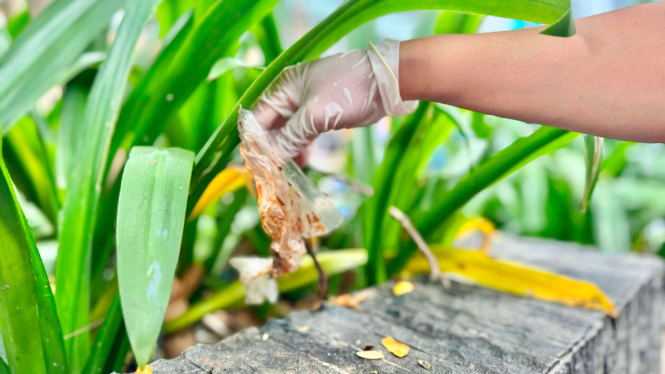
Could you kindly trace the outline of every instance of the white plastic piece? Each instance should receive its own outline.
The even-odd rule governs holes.
[[[270,258],[250,257],[235,257],[229,260],[229,264],[236,269],[239,273],[240,282],[245,286],[246,290],[245,303],[249,305],[257,305],[261,304],[266,300],[272,303],[276,303],[278,296],[278,285],[276,281],[272,276],[272,261]]]

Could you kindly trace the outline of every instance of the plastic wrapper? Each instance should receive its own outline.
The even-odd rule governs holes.
[[[310,179],[306,177],[292,160],[281,166],[264,131],[254,118],[252,112],[241,108],[238,117],[238,129],[241,140],[240,151],[246,167],[253,177],[256,187],[258,206],[261,216],[263,229],[272,240],[270,248],[273,259],[273,275],[279,276],[286,272],[292,272],[298,268],[306,251],[304,239],[325,235],[341,225],[343,218],[329,200]]]

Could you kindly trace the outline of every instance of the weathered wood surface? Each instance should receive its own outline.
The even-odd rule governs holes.
[[[327,305],[318,312],[297,312],[284,319],[273,320],[260,329],[246,330],[215,345],[199,345],[188,350],[175,360],[159,360],[151,365],[154,374],[187,373],[196,374],[245,373],[429,373],[416,362],[420,359],[432,364],[431,373],[502,373],[595,374],[655,374],[659,372],[659,362],[663,265],[654,258],[631,256],[605,256],[574,244],[534,239],[518,239],[503,235],[494,246],[493,253],[498,257],[516,260],[595,282],[616,302],[620,313],[616,321],[599,312],[577,309],[531,299],[517,297],[455,282],[450,289],[426,282],[419,283],[414,292],[397,298],[390,293],[392,283],[368,290],[368,299],[362,303],[359,311]],[[380,346],[380,339],[389,335],[409,345],[412,351],[404,358],[394,357]],[[373,361],[358,358],[354,353],[370,343],[386,354],[386,359]],[[302,326],[310,326],[307,332],[298,331]]]

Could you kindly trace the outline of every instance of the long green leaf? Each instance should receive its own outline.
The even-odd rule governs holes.
[[[22,118],[6,136],[5,144],[3,148],[3,155],[8,169],[18,189],[26,196],[28,200],[35,203],[42,211],[52,224],[56,224],[58,211],[60,207],[59,201],[56,193],[55,184],[49,164],[48,158],[34,123],[28,116]]]
[[[434,199],[434,204],[430,209],[417,217],[417,230],[426,238],[433,234],[437,228],[445,222],[454,212],[465,204],[478,193],[516,170],[522,165],[545,153],[550,153],[566,144],[576,137],[578,133],[547,127],[542,127],[527,137],[520,139],[476,167],[457,183],[453,189],[444,193],[439,197]],[[389,265],[389,274],[393,274],[401,269],[408,260],[415,249],[411,242],[410,244],[402,248],[395,259]]]
[[[210,166],[216,161],[228,159],[228,156],[216,157],[217,151],[222,145],[227,151],[232,151],[239,142],[235,129],[237,121],[237,111],[240,106],[249,108],[270,83],[286,66],[308,58],[314,58],[327,49],[350,31],[368,21],[389,13],[426,9],[443,9],[499,16],[550,24],[555,24],[546,30],[550,34],[555,33],[561,36],[570,36],[574,31],[574,25],[569,12],[570,8],[570,0],[556,0],[544,2],[539,0],[524,0],[508,2],[497,0],[480,0],[471,2],[467,0],[385,0],[381,1],[371,0],[350,0],[345,2],[335,11],[269,65],[247,90],[234,109],[196,157],[195,178],[199,177],[206,170],[220,170],[216,165]],[[561,27],[564,23],[568,27]],[[223,143],[228,136],[228,141]]]
[[[146,365],[150,360],[154,351],[170,295],[171,287],[178,260],[183,231],[189,186],[194,156],[192,152],[174,148],[162,150],[150,147],[133,147],[123,175],[119,202],[117,232],[118,280],[123,313],[133,351],[140,367]]]
[[[208,75],[213,65],[219,58],[233,56],[239,37],[254,24],[267,15],[278,0],[222,0],[214,4],[200,21],[177,43],[172,42],[163,52],[164,56],[157,59],[146,76],[133,91],[122,110],[111,146],[111,155],[125,142],[129,144],[150,144],[164,129],[168,118],[174,114]],[[162,74],[153,74],[158,71]]]
[[[174,333],[199,321],[205,314],[231,306],[241,301],[245,296],[246,291],[244,287],[238,280],[230,284],[210,297],[194,305],[184,315],[165,323],[164,330],[166,334]],[[316,257],[325,273],[329,275],[337,274],[348,271],[363,265],[367,262],[367,252],[363,249],[348,249],[319,253]],[[292,273],[286,274],[277,280],[280,293],[287,292],[315,282],[318,278],[317,270],[311,257],[307,255],[303,259],[301,267]]]
[[[97,333],[88,362],[84,371],[85,374],[97,374],[101,373],[107,363],[107,359],[111,352],[117,336],[120,332],[122,325],[122,310],[121,310],[119,294],[117,292],[107,313],[99,332]]]
[[[604,138],[590,135],[584,135],[585,153],[586,174],[584,191],[581,203],[582,208],[582,212],[586,212],[591,201],[591,196],[598,180],[600,174],[603,151]]]
[[[66,372],[62,338],[50,288],[46,274],[26,220],[16,198],[12,182],[2,159],[0,159],[0,241],[4,244],[0,249],[0,329],[11,373],[42,373],[49,374]],[[0,150],[3,143],[0,139]]]
[[[107,58],[101,66],[90,92],[85,113],[85,124],[79,136],[86,141],[76,156],[79,161],[71,175],[62,214],[63,220],[60,239],[60,247],[56,267],[57,303],[65,334],[71,334],[87,326],[89,310],[90,247],[101,186],[102,175],[107,161],[108,146],[131,67],[136,44],[144,26],[153,14],[159,0],[131,0],[127,6],[125,14]],[[76,334],[66,341],[66,345],[71,373],[78,373],[84,368],[90,348],[89,331]]]
[[[127,0],[57,0],[46,9],[24,29],[0,60],[0,124],[6,134],[18,119],[24,115],[46,91],[55,85],[61,83],[70,66],[90,43],[107,25],[112,15],[124,5]]]

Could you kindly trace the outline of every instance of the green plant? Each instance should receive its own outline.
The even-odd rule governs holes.
[[[214,290],[212,297],[202,299],[199,292],[187,296],[194,304],[187,313],[165,325],[167,335],[197,321],[205,312],[239,303],[245,291],[235,281],[217,289],[218,274],[233,250],[225,247],[228,238],[249,237],[258,253],[267,254],[266,241],[255,221],[238,234],[229,227],[237,212],[254,202],[244,191],[235,191],[233,202],[221,202],[219,210],[184,223],[213,178],[226,167],[238,143],[236,124],[238,107],[249,107],[285,66],[316,57],[356,27],[387,13],[426,9],[449,10],[501,16],[551,24],[546,34],[566,36],[574,32],[568,0],[502,2],[494,0],[348,0],[290,48],[282,52],[271,11],[277,0],[158,1],[58,0],[23,28],[26,13],[10,23],[13,42],[0,58],[0,122],[4,134],[0,212],[0,263],[0,299],[0,327],[9,363],[0,362],[0,373],[95,373],[121,369],[130,345],[139,366],[150,362],[175,275],[184,277],[188,268],[204,267],[204,287]],[[357,272],[357,286],[381,282],[402,267],[413,246],[403,240],[400,228],[386,216],[387,207],[394,204],[410,215],[427,239],[440,237],[448,218],[476,194],[539,155],[553,151],[577,134],[542,128],[479,164],[451,190],[439,189],[436,198],[422,181],[431,155],[461,124],[444,108],[424,101],[413,115],[401,119],[378,168],[370,159],[363,165],[363,156],[373,142],[370,130],[362,130],[366,138],[354,149],[354,173],[373,173],[374,194],[360,209],[365,233],[359,243],[353,226],[340,230],[341,242],[363,244],[368,251],[329,251],[320,260],[330,273],[341,273],[367,264],[365,273]],[[19,201],[22,197],[39,209],[52,230],[43,236],[59,240],[55,274],[56,293],[53,297],[41,258]],[[144,27],[156,14],[162,29],[163,45],[153,62],[135,67],[134,52]],[[241,69],[240,79],[232,68],[210,72],[217,61],[241,55],[254,43],[263,51],[266,69]],[[473,32],[481,16],[441,13],[436,32]],[[301,270],[280,280],[280,290],[291,291],[314,282],[314,267],[307,263]],[[37,100],[54,85],[64,84],[64,94],[51,111],[40,113],[34,109]],[[105,35],[112,14],[121,8],[125,14],[107,51]],[[209,240],[199,231],[210,216],[217,220]],[[397,258],[387,263],[385,248],[399,249]],[[482,115],[474,114],[474,128],[482,130]],[[7,313],[7,305],[18,306],[22,313]],[[208,246],[208,254],[201,255],[194,248]],[[418,192],[409,196],[398,193],[407,188]],[[335,234],[323,243],[334,248]],[[17,334],[17,327],[29,330],[32,334]],[[249,30],[255,39],[240,38]],[[111,260],[117,251],[117,269]]]

